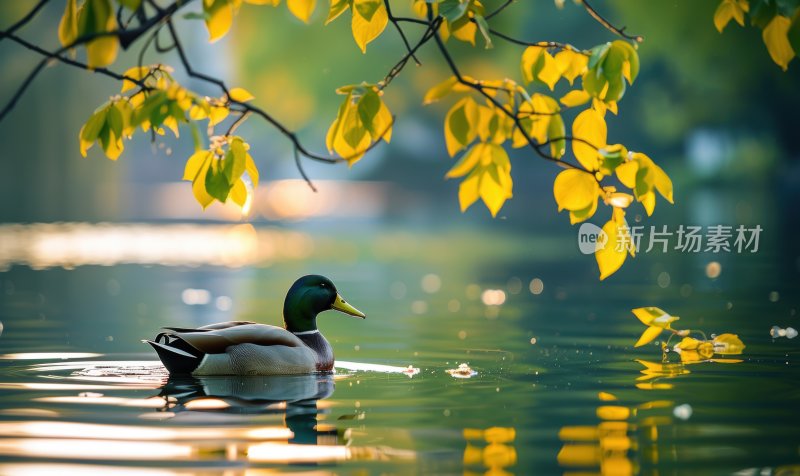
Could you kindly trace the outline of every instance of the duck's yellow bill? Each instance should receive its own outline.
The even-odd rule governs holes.
[[[358,317],[364,319],[366,315],[345,301],[341,296],[342,295],[337,294],[336,298],[331,308],[352,316]]]

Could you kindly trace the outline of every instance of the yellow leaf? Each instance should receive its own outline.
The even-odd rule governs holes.
[[[444,131],[446,144],[449,155],[453,156],[474,140],[477,134],[476,128],[479,118],[479,112],[477,104],[471,97],[466,97],[454,104],[445,117],[444,126]]]
[[[353,13],[351,26],[354,38],[362,53],[366,53],[366,46],[381,34],[388,23],[388,15],[382,0],[354,0],[353,5]],[[366,10],[374,10],[370,19],[363,17],[361,12]]]
[[[66,46],[71,44],[78,38],[78,17],[77,13],[76,0],[67,0],[64,13],[59,24],[58,35],[61,46]]]
[[[464,176],[474,169],[474,168],[480,161],[486,147],[486,144],[482,143],[478,143],[468,150],[456,164],[449,170],[445,176],[445,178],[455,178]]]
[[[141,81],[150,70],[150,68],[145,66],[140,67],[133,67],[127,70],[123,75],[125,77],[130,78],[134,80]],[[123,93],[129,90],[136,88],[137,84],[128,79],[124,79],[122,85],[120,93]]]
[[[614,395],[610,393],[606,392],[599,392],[598,394],[598,398],[602,401],[615,401],[619,399]]]
[[[248,193],[245,185],[243,181],[239,178],[234,184],[230,191],[229,198],[236,204],[243,208],[247,200]]]
[[[413,5],[412,3],[412,8],[415,14],[420,18],[426,18],[428,10],[427,2],[424,0],[414,0]]]
[[[561,103],[568,107],[575,107],[584,104],[589,101],[591,97],[586,91],[582,90],[574,90],[570,91],[560,99]]]
[[[242,103],[250,101],[255,98],[249,91],[243,88],[237,87],[229,90],[229,98],[234,101]]]
[[[788,63],[794,58],[795,53],[788,39],[788,32],[791,26],[791,20],[781,15],[776,15],[764,29],[762,33],[763,40],[766,45],[770,55],[774,62],[780,66],[785,72],[788,68]]]
[[[229,108],[222,106],[211,106],[208,116],[210,125],[214,125],[218,124],[224,120],[229,114]]]
[[[629,188],[634,189],[636,182],[636,174],[639,167],[637,161],[630,161],[622,164],[618,166],[615,170],[617,177],[623,185]]]
[[[196,179],[204,164],[211,159],[212,152],[207,150],[202,150],[194,153],[187,161],[182,180],[194,181]]]
[[[584,54],[571,50],[563,50],[557,53],[554,58],[559,72],[562,75],[569,81],[570,85],[572,85],[575,78],[583,74],[587,67],[588,61],[588,57]]]
[[[266,5],[275,6],[279,5],[280,1],[281,0],[244,0],[245,3],[256,5]]]
[[[259,182],[259,172],[251,155],[246,153],[245,169],[251,181],[254,188],[258,186]]]
[[[650,191],[642,195],[638,199],[643,205],[645,209],[648,216],[651,216],[654,210],[656,202],[655,193]]]
[[[451,32],[452,36],[461,41],[469,43],[473,46],[475,46],[475,38],[477,31],[477,25],[472,22],[466,22],[457,29]]]
[[[604,119],[598,112],[592,109],[587,109],[578,115],[573,123],[572,129],[573,139],[572,144],[573,152],[577,159],[585,169],[592,171],[597,170],[599,166],[597,149],[607,146],[607,127]]]
[[[119,42],[117,37],[111,36],[109,37],[102,37],[90,42],[86,45],[87,55],[87,63],[91,68],[104,67],[112,64],[115,60],[117,55]]]
[[[223,37],[230,29],[233,23],[234,7],[230,0],[203,0],[203,6],[206,18],[205,20],[209,36],[209,41],[213,43]]]
[[[615,220],[610,220],[603,226],[602,231],[605,232],[607,238],[604,243],[598,243],[595,255],[600,272],[600,281],[614,273],[622,266],[626,258],[628,249],[631,243],[630,236],[625,226],[620,226]]]
[[[645,325],[667,329],[671,328],[671,323],[679,320],[679,317],[671,315],[665,311],[659,308],[651,306],[638,308],[632,310],[635,316]]]
[[[478,170],[474,170],[464,181],[462,181],[459,187],[459,199],[460,207],[462,212],[466,211],[479,197],[479,193],[480,175]]]
[[[423,103],[425,105],[438,101],[453,91],[453,87],[458,83],[457,77],[453,76],[434,86],[428,90],[424,98]]]
[[[315,9],[316,4],[316,0],[287,0],[287,7],[294,16],[306,23],[308,22]]]
[[[657,327],[648,327],[643,333],[640,337],[638,341],[636,342],[635,347],[639,347],[651,342],[659,336],[664,329]]]
[[[597,209],[598,201],[598,197],[596,196],[589,206],[581,210],[569,211],[570,215],[570,223],[574,224],[582,222],[592,217],[595,213]]]
[[[496,176],[500,179],[500,184],[492,177],[492,173],[487,170],[481,178],[479,192],[484,203],[494,218],[502,207],[505,201],[510,197],[511,179],[509,173],[495,169]]]
[[[373,136],[373,140],[376,141],[382,138],[385,142],[390,143],[392,136],[393,122],[393,118],[390,111],[383,101],[381,99],[380,107],[374,119],[373,124],[375,134],[383,134],[382,137]]]
[[[544,47],[536,46],[529,46],[523,53],[521,62],[522,76],[526,83],[529,83],[535,79],[542,81],[552,90],[555,84],[561,76],[561,74],[559,66],[551,54]]]
[[[671,203],[673,203],[673,187],[672,182],[668,175],[657,165],[654,162],[651,166],[654,174],[654,184],[657,191],[667,200]]]
[[[743,26],[744,24],[743,10],[735,0],[723,0],[716,9],[714,16],[714,25],[721,34],[727,24],[735,17],[738,23]]]
[[[328,16],[325,22],[325,26],[334,20],[350,7],[349,0],[331,0],[331,4]]]
[[[590,206],[593,200],[596,200],[600,189],[598,184],[593,175],[576,169],[568,169],[561,172],[556,178],[553,186],[554,196],[558,206],[559,211],[566,209],[572,211],[576,211],[584,209]]]

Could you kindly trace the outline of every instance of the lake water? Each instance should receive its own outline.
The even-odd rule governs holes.
[[[798,338],[770,337],[771,326],[799,328],[797,255],[773,236],[758,254],[648,254],[628,262],[619,274],[599,284],[593,258],[578,254],[574,234],[504,233],[501,222],[496,232],[456,229],[412,232],[387,229],[337,234],[219,225],[94,225],[4,226],[0,233],[0,297],[0,474],[256,475],[278,471],[305,474],[800,474],[800,395]],[[335,376],[170,379],[142,339],[151,338],[161,325],[194,326],[228,319],[248,319],[279,325],[283,296],[294,278],[312,272],[330,276],[346,299],[369,315],[364,321],[329,312],[321,316],[318,325],[334,346],[338,362]],[[679,327],[738,334],[746,346],[743,353],[685,363],[673,352],[663,364],[660,344],[632,347],[645,328],[629,311],[640,306],[658,306],[681,318]],[[713,261],[721,267],[719,277],[709,278],[706,267]]]

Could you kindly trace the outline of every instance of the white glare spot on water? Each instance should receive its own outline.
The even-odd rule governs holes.
[[[722,267],[720,263],[716,261],[711,261],[706,265],[705,272],[708,278],[714,279],[720,276],[722,269]]]
[[[677,405],[673,410],[673,415],[677,418],[685,421],[689,419],[692,415],[693,411],[692,407],[688,404]]]
[[[449,417],[451,415],[451,411],[449,409],[445,409],[443,412],[443,414],[445,417]]]
[[[412,302],[411,307],[411,311],[415,314],[422,314],[426,313],[428,309],[428,305],[427,302],[421,300],[417,300]]]
[[[776,291],[772,291],[769,295],[769,301],[771,302],[775,302],[779,301],[780,297],[779,293]]]
[[[182,291],[181,296],[182,301],[187,305],[205,305],[209,303],[211,299],[211,295],[209,291],[205,289],[186,288]]]
[[[460,330],[458,333],[458,335],[459,339],[463,340],[466,339],[467,335],[467,332],[464,330]]]
[[[537,295],[541,294],[543,291],[544,286],[543,281],[539,278],[535,278],[533,279],[532,279],[529,285],[529,289],[532,294]]]
[[[429,294],[433,294],[439,291],[442,283],[441,278],[437,275],[432,273],[424,276],[421,281],[421,286],[423,291]]]
[[[535,345],[537,343],[537,339],[534,337],[533,336],[530,340],[530,344]]]
[[[787,338],[792,339],[798,336],[798,331],[791,327],[789,327],[785,329]]]
[[[465,296],[471,300],[475,300],[479,298],[481,294],[481,289],[479,285],[475,284],[468,284],[465,289]]]
[[[107,342],[112,342],[114,341],[114,337],[110,335],[108,336],[106,336],[105,339]]]
[[[733,303],[729,301],[729,302],[726,303],[726,310],[731,310],[733,307]]]
[[[487,289],[481,294],[481,299],[484,304],[488,306],[498,306],[504,304],[506,300],[506,294],[503,290],[497,289]]]
[[[451,299],[448,303],[448,310],[451,312],[458,312],[461,308],[461,304],[459,300],[455,299]]]
[[[670,274],[664,271],[659,274],[657,278],[657,282],[658,286],[662,288],[666,288],[670,285],[671,279]]]
[[[354,351],[360,351],[360,347],[359,345],[355,345],[354,347]]]
[[[228,311],[232,308],[233,302],[232,298],[223,295],[216,298],[215,303],[216,308],[221,311]]]
[[[2,335],[4,328],[3,324],[4,323],[0,322],[0,335]]]
[[[511,277],[507,282],[507,289],[510,294],[519,294],[522,289],[522,281],[517,277]]]
[[[407,290],[406,286],[403,282],[398,281],[391,283],[390,287],[389,292],[392,298],[399,300],[404,298],[406,296]]]

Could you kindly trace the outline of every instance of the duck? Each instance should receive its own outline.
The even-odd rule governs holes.
[[[358,318],[365,319],[366,315],[344,300],[331,280],[321,275],[306,275],[296,280],[287,293],[283,308],[284,328],[250,321],[231,321],[212,324],[196,328],[166,327],[152,340],[143,340],[153,347],[162,363],[171,375],[211,376],[218,375],[288,375],[332,372],[334,364],[333,348],[317,327],[317,315],[331,309]]]

